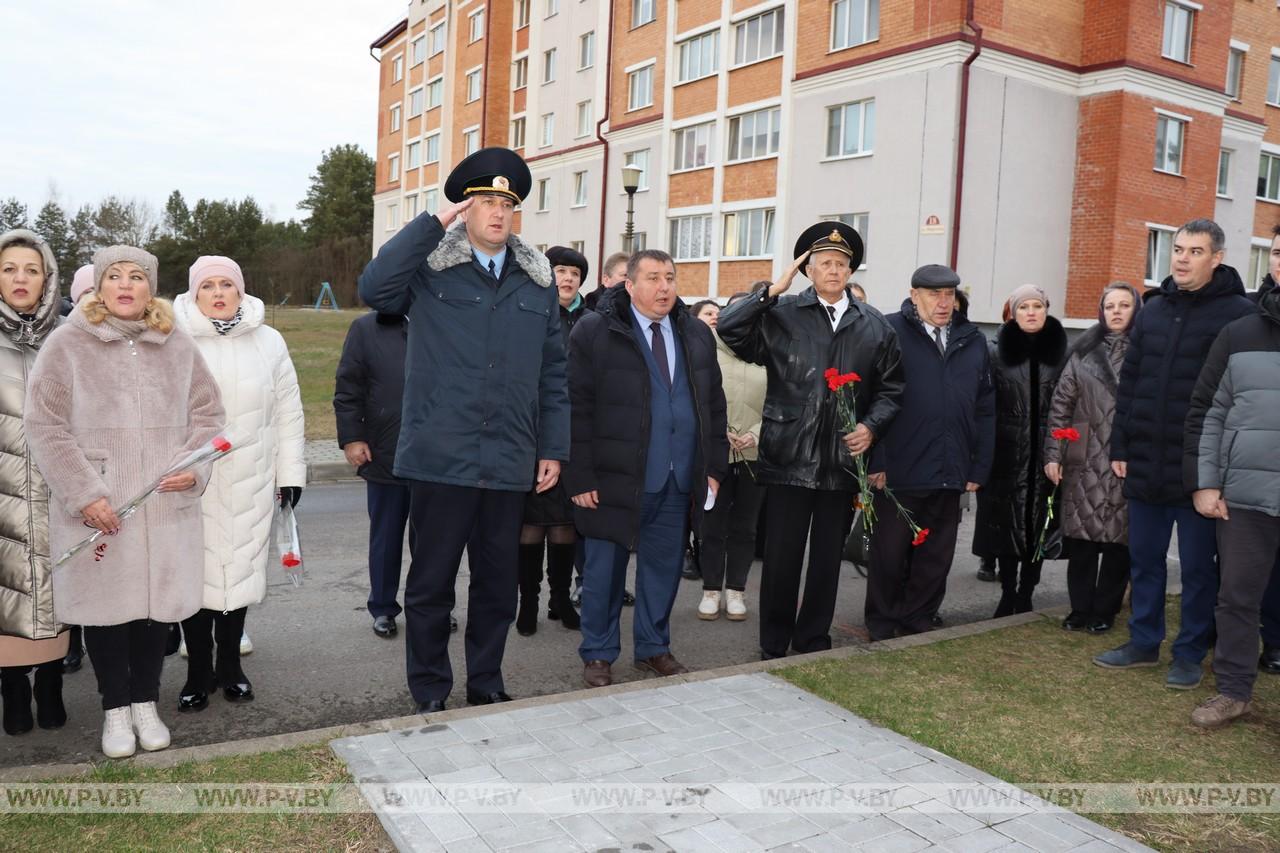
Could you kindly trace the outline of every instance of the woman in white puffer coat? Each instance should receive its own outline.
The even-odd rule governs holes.
[[[176,297],[174,308],[178,327],[193,336],[222,393],[229,431],[238,449],[216,465],[202,500],[205,568],[202,609],[182,623],[189,664],[187,680],[179,697],[179,711],[196,711],[207,707],[209,693],[221,687],[227,701],[252,701],[253,688],[240,666],[240,643],[247,606],[263,601],[266,592],[269,543],[276,500],[295,506],[306,480],[303,412],[295,369],[282,335],[264,323],[264,302],[246,293],[242,272],[235,261],[221,256],[201,256],[189,270],[189,291]],[[217,663],[213,665],[213,643],[216,639]]]

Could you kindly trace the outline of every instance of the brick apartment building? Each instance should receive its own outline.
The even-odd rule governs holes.
[[[1048,290],[1056,312],[1087,325],[1107,281],[1156,282],[1167,274],[1173,229],[1192,217],[1211,215],[1227,230],[1227,258],[1255,288],[1264,273],[1271,229],[1280,217],[1280,10],[1269,0],[473,0],[411,0],[406,17],[371,44],[380,61],[374,249],[414,215],[437,209],[450,165],[480,146],[505,145],[519,150],[533,169],[534,189],[521,210],[518,231],[533,245],[577,245],[594,263],[622,247],[627,203],[620,168],[629,163],[644,169],[635,205],[636,247],[664,248],[678,259],[681,295],[723,297],[786,269],[797,232],[817,219],[838,217],[855,225],[867,239],[867,258],[855,276],[882,310],[897,308],[916,265],[951,262],[965,280],[975,321],[998,322],[1003,300],[1016,285],[1033,281]]]

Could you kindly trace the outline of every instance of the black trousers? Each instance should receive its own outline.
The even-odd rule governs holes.
[[[109,626],[84,626],[85,645],[95,672],[104,711],[137,703],[158,701],[161,675],[169,623],[147,620],[136,620],[124,624]]]
[[[767,529],[760,598],[760,644],[763,657],[782,657],[791,649],[801,654],[831,649],[830,627],[833,619],[845,531],[852,509],[853,491],[819,490],[790,486],[769,485],[767,489],[770,510],[766,520]],[[797,612],[806,541],[809,548],[809,561],[805,580],[804,595]]]
[[[228,686],[245,680],[241,669],[239,646],[245,623],[247,607],[225,612],[203,609],[182,622],[182,630],[188,652],[188,668],[187,687],[196,692],[208,692],[218,686]],[[214,641],[217,645],[217,664],[214,668]]]
[[[915,534],[884,491],[876,491],[873,500],[877,518],[870,550],[865,609],[866,626],[873,640],[890,639],[898,630],[909,635],[930,630],[932,616],[940,607],[946,591],[946,583],[955,553],[960,515],[960,492],[940,491],[894,494],[920,527],[929,529],[929,535],[919,547],[911,545]]]
[[[1220,577],[1215,614],[1217,638],[1214,650],[1213,665],[1218,691],[1234,699],[1245,701],[1251,700],[1258,668],[1260,608],[1275,565],[1275,556],[1280,545],[1280,518],[1240,507],[1229,507],[1229,520],[1219,520],[1216,524]]]
[[[410,511],[410,487],[405,485],[367,482],[367,507],[370,523],[368,558],[370,589],[367,606],[369,612],[373,617],[384,616],[396,617],[403,611],[397,601],[400,581],[405,531]],[[409,543],[411,553],[414,546],[414,532],[410,526]]]
[[[1112,622],[1120,610],[1129,577],[1130,560],[1128,543],[1099,543],[1073,538],[1065,538],[1068,556],[1067,581],[1071,610],[1084,619]]]
[[[489,693],[504,690],[501,669],[507,635],[516,613],[518,577],[518,547],[525,493],[472,488],[416,481],[411,487],[410,523],[416,532],[404,595],[408,686],[415,701],[446,700],[453,687],[453,675],[448,650],[450,614],[454,608],[456,580],[463,549],[467,551],[470,570],[465,642],[468,692]]]
[[[703,517],[700,561],[704,589],[718,591],[724,588],[740,591],[744,590],[754,554],[757,522],[765,488],[756,483],[745,462],[731,464],[730,474],[721,485],[714,508]]]

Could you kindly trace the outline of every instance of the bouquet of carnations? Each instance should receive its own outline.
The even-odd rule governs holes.
[[[114,509],[117,518],[122,522],[132,516],[157,490],[160,484],[166,477],[183,472],[224,456],[233,449],[233,444],[221,433],[205,445],[193,451],[167,469],[145,489],[129,501]],[[102,531],[94,529],[93,533],[70,548],[56,559],[54,565],[56,569],[93,544],[104,535]],[[101,560],[102,553],[95,553],[95,560]]]

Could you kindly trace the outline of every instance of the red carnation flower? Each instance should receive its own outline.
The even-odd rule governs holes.
[[[1051,436],[1057,440],[1065,440],[1071,442],[1077,442],[1080,438],[1080,433],[1074,428],[1060,428],[1052,431]]]
[[[913,547],[917,547],[926,541],[930,533],[929,528],[922,528],[917,533],[911,544]]]
[[[228,440],[221,436],[218,436],[212,440],[212,444],[219,452],[226,453],[231,449],[231,444]]]

